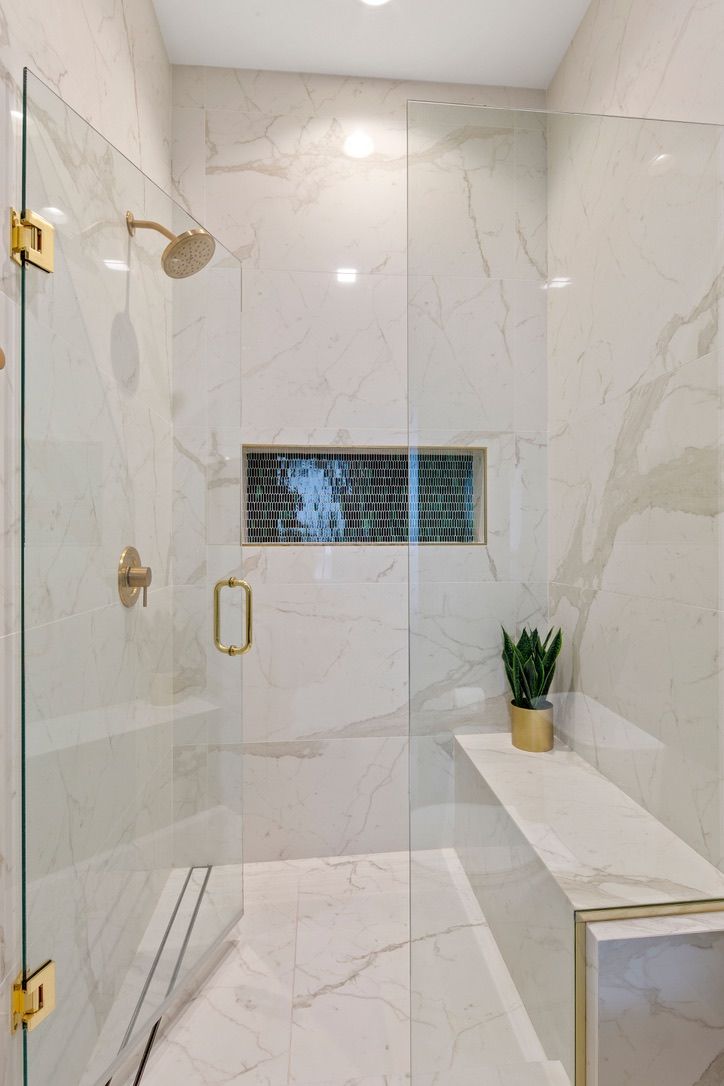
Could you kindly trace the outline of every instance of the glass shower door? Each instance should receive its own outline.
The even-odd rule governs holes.
[[[213,639],[213,584],[238,572],[241,548],[214,546],[207,491],[213,483],[208,392],[224,367],[238,381],[240,266],[219,244],[208,267],[178,281],[165,274],[160,258],[167,242],[151,229],[128,235],[126,211],[179,233],[198,225],[45,86],[28,73],[25,86],[23,212],[34,211],[55,229],[54,272],[23,263],[24,967],[26,977],[49,959],[56,964],[57,1009],[35,1029],[26,1027],[26,1081],[33,1086],[105,1085],[129,1043],[147,1035],[169,995],[234,922],[242,908],[241,745],[241,660],[215,650]],[[242,592],[220,592],[222,637],[228,642],[242,640]],[[129,597],[127,567],[151,570],[147,592],[140,572]]]

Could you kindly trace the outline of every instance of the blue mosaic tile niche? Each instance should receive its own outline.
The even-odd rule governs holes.
[[[318,449],[254,448],[245,451],[245,542],[260,544],[388,544],[412,542],[425,543],[483,543],[484,450],[460,450]]]

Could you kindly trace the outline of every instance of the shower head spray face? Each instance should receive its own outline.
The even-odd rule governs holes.
[[[213,256],[215,249],[215,242],[212,236],[206,231],[200,228],[195,228],[187,231],[179,235],[167,246],[162,255],[161,260],[163,268],[168,276],[175,279],[181,279],[195,274],[206,266]]]
[[[208,231],[200,227],[191,229],[176,235],[160,224],[150,221],[137,220],[129,210],[126,215],[126,221],[129,234],[133,236],[138,228],[153,229],[167,237],[170,242],[162,254],[161,261],[164,272],[171,278],[180,279],[194,275],[208,264],[215,252],[215,241]]]

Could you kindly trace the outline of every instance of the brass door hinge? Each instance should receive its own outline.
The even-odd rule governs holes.
[[[33,1030],[47,1018],[56,1007],[56,969],[55,962],[49,961],[23,981],[22,974],[14,984],[12,994],[12,1028],[14,1032],[23,1024],[27,1030]]]
[[[11,257],[18,264],[28,263],[50,274],[54,269],[54,239],[55,229],[53,225],[29,209],[22,218],[15,209],[11,209]]]

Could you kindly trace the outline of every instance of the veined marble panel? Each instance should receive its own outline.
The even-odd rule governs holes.
[[[244,726],[246,742],[261,742],[407,734],[407,594],[404,582],[344,584],[255,584],[256,647],[245,663],[244,694]]]
[[[0,292],[0,332],[7,361],[0,389],[0,418],[2,425],[2,469],[0,473],[0,534],[2,541],[0,564],[0,637],[18,631],[20,623],[20,453],[19,445],[20,425],[19,396],[20,379],[19,364],[19,341],[15,334],[16,300]],[[3,86],[0,81],[0,110],[5,110]],[[5,269],[5,261],[0,259],[0,275]],[[3,120],[0,120],[0,140],[3,134]],[[2,185],[2,174],[0,170],[0,185]]]
[[[133,541],[154,573],[154,588],[168,584],[170,562],[172,451],[170,423],[135,397],[119,397],[116,384],[100,371],[94,361],[68,347],[63,341],[31,321],[28,337],[31,351],[54,360],[47,379],[30,382],[27,390],[26,455],[28,623],[41,624],[117,601],[117,565],[122,547]]]
[[[412,1082],[458,1082],[474,1071],[487,1084],[489,1074],[495,1083],[503,1068],[525,1062],[545,1061],[545,1054],[462,867],[452,848],[412,853],[411,870]]]
[[[384,271],[397,274],[404,271],[405,229],[405,118],[390,121],[373,116],[365,120],[365,129],[375,142],[375,151],[367,158],[350,158],[343,150],[345,140],[357,130],[333,117],[316,117],[311,109],[305,124],[292,116],[272,116],[213,109],[206,110],[206,192],[208,227],[238,256],[259,267],[334,272],[341,267],[353,267],[361,272]]]
[[[0,731],[0,790],[7,808],[0,832],[0,984],[8,975],[13,981],[18,973],[21,933],[20,896],[19,891],[21,875],[21,820],[20,803],[21,769],[20,729],[11,725],[20,720],[20,638],[18,634],[9,634],[0,638],[0,671],[4,725]],[[0,1066],[4,1054],[0,1051]]]
[[[556,289],[549,289],[550,412],[553,419],[565,419],[634,389],[712,351],[716,347],[722,272],[720,206],[721,171],[718,128],[657,122],[553,115],[549,120],[549,277]]]
[[[81,0],[71,19],[67,10],[21,0],[8,0],[3,7],[4,34],[0,46],[0,61],[12,79],[21,84],[23,64],[31,63],[34,72],[123,152],[161,185],[167,185],[169,177],[171,71],[156,15],[151,3],[141,2],[100,12],[91,0]]]
[[[593,0],[549,88],[548,102],[551,109],[613,114],[637,117],[648,116],[719,123],[724,122],[724,84],[721,70],[716,61],[724,45],[724,17],[718,5],[704,2],[661,4],[656,0]]]
[[[412,276],[409,283],[410,414],[414,428],[470,430],[474,429],[513,430],[517,413],[524,424],[538,417],[532,428],[545,428],[545,294],[538,285],[519,281]],[[526,409],[525,398],[533,398],[533,404]]]
[[[410,446],[472,447],[485,449],[487,462],[487,544],[482,547],[441,547],[433,545],[417,546],[410,549],[410,580],[423,586],[432,582],[499,581],[544,582],[547,575],[547,441],[544,433],[518,433],[414,427],[410,434]]]
[[[223,430],[211,429],[208,436],[206,536],[209,545],[239,545],[241,540],[241,429]]]
[[[572,1075],[574,1011],[573,968],[573,923],[576,910],[712,899],[724,897],[724,875],[576,754],[559,746],[548,754],[528,754],[513,748],[509,735],[459,735],[456,740],[456,844],[458,853],[500,949],[549,1058],[560,1060]]]
[[[499,720],[498,701],[508,688],[500,658],[500,624],[512,627],[544,623],[547,606],[547,593],[545,585],[525,585],[515,582],[460,582],[426,583],[413,580],[411,586],[411,625],[410,630],[412,731],[416,734],[451,730],[456,723],[475,723],[480,727]],[[492,721],[488,719],[488,706],[492,710]]]
[[[587,924],[586,933],[587,965],[587,1086],[702,1086],[719,1081],[724,1071],[724,913],[711,913],[682,917],[663,917]]]
[[[418,274],[545,280],[546,273],[546,141],[540,115],[416,103],[410,109],[409,150],[410,211],[408,257],[411,271]]]
[[[545,105],[545,92],[523,88],[477,86],[377,79],[319,74],[186,66],[173,66],[174,103],[178,106],[234,110],[252,114],[309,116],[310,110],[321,116],[338,115],[342,117],[375,114],[404,115],[408,100],[419,98],[425,101],[460,102],[464,104],[496,106],[502,108],[534,108]]]
[[[722,858],[719,739],[716,727],[720,704],[719,649],[721,634],[720,612],[673,602],[601,591],[590,592],[554,585],[551,592],[551,621],[569,631],[558,679],[559,689],[577,691],[581,696],[556,695],[558,728],[567,741],[626,792],[704,856],[718,864]],[[586,715],[576,715],[582,701]],[[661,674],[669,676],[662,685]]]
[[[406,584],[408,573],[408,551],[406,545],[392,545],[381,547],[373,547],[362,545],[337,546],[333,545],[268,547],[245,544],[243,548],[243,561],[244,575],[253,579],[255,585],[281,586],[287,584]]]
[[[598,408],[578,414],[554,429],[549,438],[552,579],[559,583],[708,608],[719,607],[719,420],[720,402],[718,356],[710,354],[648,382]]]
[[[348,739],[317,742],[247,744],[244,751],[245,853],[247,861],[341,855],[367,850],[397,850],[408,846],[408,774],[406,737]]]
[[[172,112],[172,130],[171,165],[173,193],[175,198],[186,210],[200,221],[205,221],[205,191],[206,171],[205,116],[203,108],[182,108],[175,103]],[[176,73],[180,70],[174,67],[174,87],[178,86]]]
[[[244,324],[243,399],[244,422],[274,430],[284,426],[358,429],[366,426],[392,430],[405,427],[405,304],[405,280],[401,276],[357,275],[354,282],[340,281],[337,273],[321,275],[303,272],[253,271],[246,275]]]
[[[246,864],[246,911],[235,930],[231,950],[176,1023],[166,1029],[155,1046],[145,1075],[151,1086],[167,1086],[200,1078],[211,1083],[239,1081],[261,1086],[403,1086],[411,1081],[429,1086],[472,1086],[482,1079],[493,1086],[570,1086],[561,1065],[546,1060],[454,852],[423,852],[413,857],[413,932],[409,930],[410,856],[407,852]],[[411,1028],[413,1065],[410,1069],[409,954],[423,953],[431,973]],[[427,1061],[430,1036],[439,1032],[450,1042],[437,1069]]]
[[[300,892],[297,935],[290,1063],[290,1083],[312,1082],[319,1074],[319,1054],[326,1049],[338,1082],[381,1072],[404,1073],[409,1065],[409,905],[407,893],[396,890],[341,897],[333,890],[318,894],[310,887]],[[334,946],[337,952],[331,961],[330,948]]]

